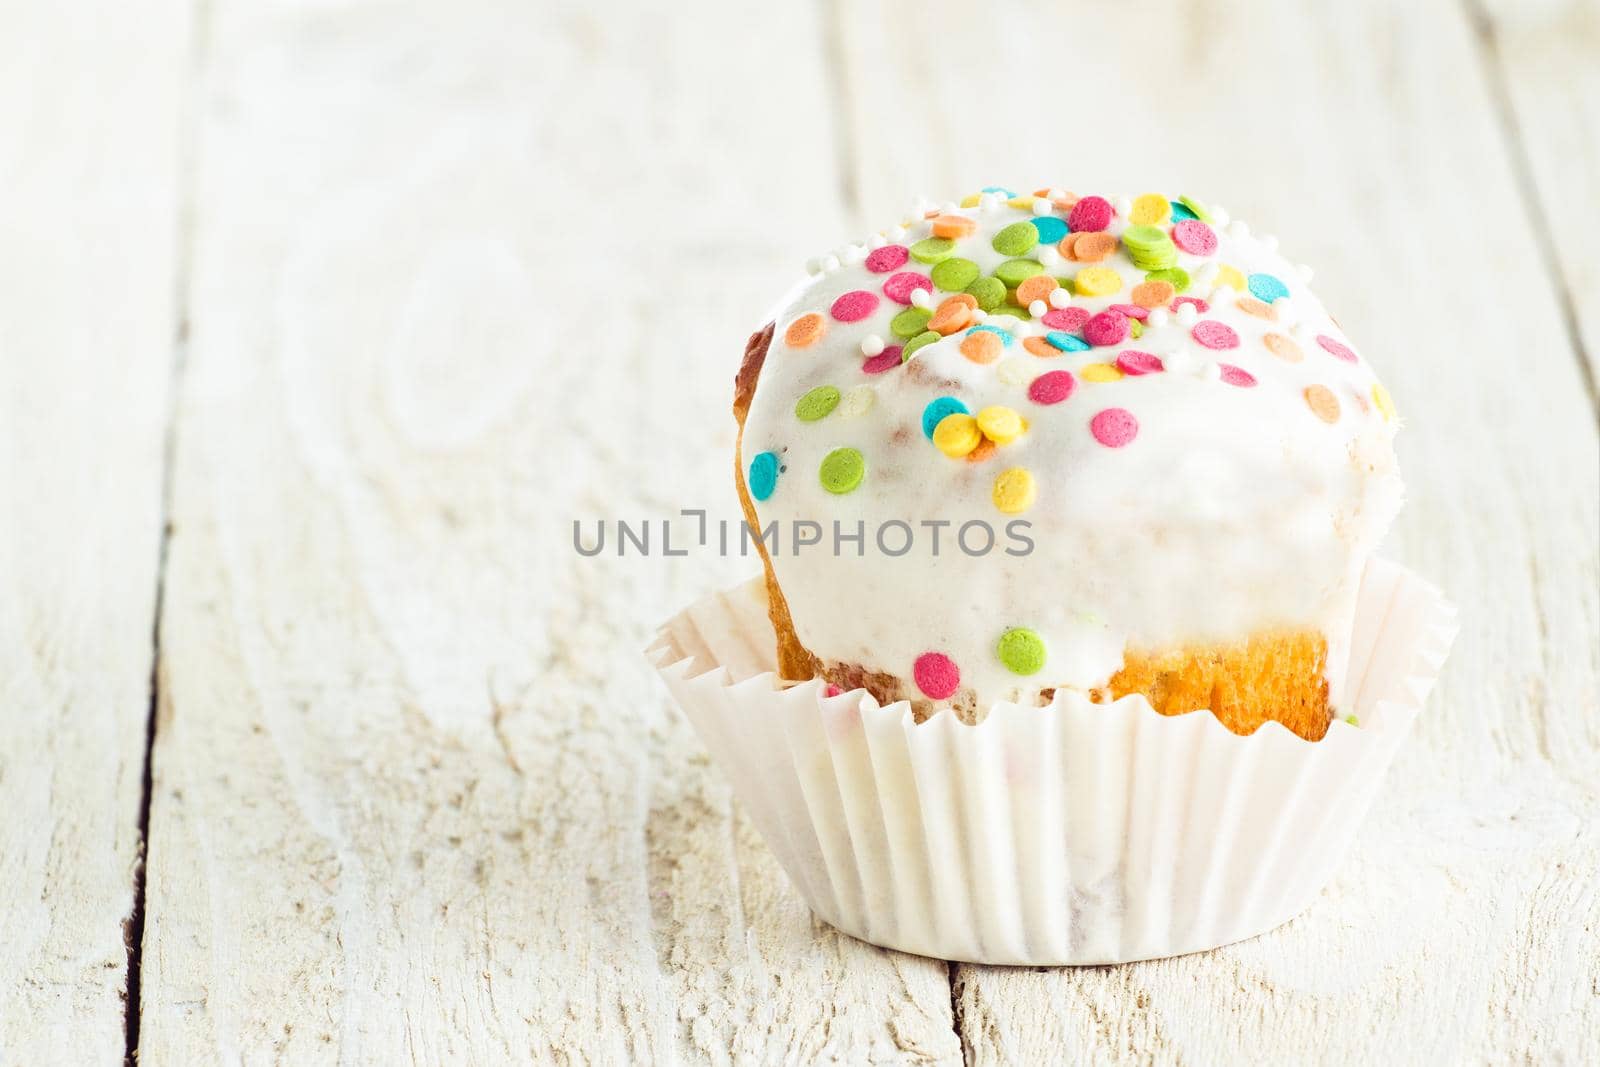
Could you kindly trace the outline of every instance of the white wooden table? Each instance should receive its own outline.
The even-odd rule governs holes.
[[[1600,397],[1600,10],[1594,2],[1078,3],[651,4],[181,0],[3,3],[0,30],[0,622],[0,1065],[139,1063],[1046,1063],[1576,1063],[1600,1060]],[[662,516],[693,506],[732,518],[730,380],[747,331],[808,257],[895,219],[915,193],[949,195],[992,182],[1107,190],[1181,188],[1220,201],[1318,269],[1318,289],[1379,364],[1408,423],[1400,442],[1411,498],[1386,551],[1441,584],[1462,606],[1463,631],[1435,697],[1339,879],[1307,913],[1273,934],[1214,953],[1122,967],[1044,971],[952,966],[857,944],[811,920],[639,653],[656,623],[693,596],[750,572],[737,558],[579,558],[570,545],[573,518]]]

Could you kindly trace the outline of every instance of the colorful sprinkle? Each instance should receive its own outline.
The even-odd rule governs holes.
[[[839,403],[841,396],[840,390],[831,384],[812,388],[797,401],[794,412],[799,419],[806,422],[815,422],[830,414]]]
[[[1238,335],[1231,327],[1217,320],[1202,320],[1193,326],[1191,333],[1196,342],[1209,349],[1216,350],[1232,349],[1239,345]]]
[[[1139,376],[1165,371],[1163,361],[1152,353],[1136,350],[1127,350],[1120,354],[1116,361],[1116,366],[1125,374],[1131,376]]]
[[[928,329],[945,336],[958,332],[970,325],[972,314],[977,308],[977,300],[967,293],[957,293],[943,300],[928,321]]]
[[[1191,280],[1187,271],[1182,268],[1172,268],[1147,272],[1144,279],[1148,282],[1164,282],[1170,284],[1176,292],[1182,293],[1189,287]]]
[[[1091,317],[1083,328],[1084,339],[1092,345],[1099,346],[1110,346],[1122,343],[1128,336],[1128,317],[1121,312],[1109,309]]]
[[[902,349],[901,356],[902,362],[908,361],[916,352],[922,348],[941,340],[941,335],[935,331],[929,330],[915,336],[906,342]]]
[[[747,483],[750,494],[757,501],[764,501],[770,498],[775,490],[780,468],[780,462],[778,454],[769,451],[761,453],[754,457],[749,466]]]
[[[880,301],[878,295],[865,290],[853,290],[838,297],[831,306],[831,313],[834,319],[843,322],[855,322],[867,318],[877,309]]]
[[[996,233],[991,243],[996,252],[1009,257],[1021,256],[1031,250],[1039,241],[1040,235],[1038,230],[1031,221],[1010,224]]]
[[[880,353],[865,360],[862,365],[863,372],[869,374],[877,374],[885,372],[901,365],[902,361],[902,346],[894,345],[887,347]]]
[[[1176,222],[1171,229],[1171,238],[1178,248],[1187,253],[1199,256],[1209,256],[1214,254],[1218,247],[1218,239],[1211,227],[1197,219],[1190,219]]]
[[[1172,213],[1171,217],[1175,221],[1180,221],[1186,219],[1192,219],[1196,218],[1195,213],[1185,205],[1176,201],[1171,201],[1170,205]]]
[[[1057,370],[1044,373],[1033,380],[1029,387],[1028,394],[1031,401],[1040,405],[1052,405],[1067,400],[1073,393],[1076,383],[1071,373],[1063,370]]]
[[[944,417],[934,430],[933,442],[940,451],[952,458],[963,458],[977,448],[983,437],[976,420],[971,414],[953,413]]]
[[[950,257],[934,266],[930,272],[931,279],[935,286],[944,291],[957,292],[964,290],[979,278],[980,270],[978,264],[971,260],[959,257]]]
[[[1303,395],[1306,403],[1316,417],[1328,424],[1334,424],[1340,419],[1341,408],[1336,396],[1330,389],[1320,384],[1313,384],[1305,388]]]
[[[1031,220],[1031,225],[1035,228],[1039,242],[1043,244],[1056,244],[1069,233],[1067,222],[1058,217],[1051,215],[1038,217]]]
[[[1134,199],[1129,217],[1130,222],[1136,225],[1160,225],[1168,220],[1171,210],[1168,200],[1159,194],[1149,193],[1138,196]]]
[[[917,657],[913,669],[913,679],[923,694],[931,699],[942,700],[951,697],[958,691],[960,684],[960,672],[954,661],[942,653],[929,652]]]
[[[841,447],[830,451],[823,459],[819,469],[819,479],[824,489],[831,493],[842,494],[850,492],[859,486],[865,474],[865,463],[862,454],[853,447]]]
[[[1076,331],[1082,329],[1090,317],[1089,311],[1085,308],[1077,306],[1072,306],[1051,310],[1043,316],[1042,321],[1045,325],[1053,329],[1065,331]]]
[[[1072,231],[1076,233],[1103,231],[1109,226],[1113,215],[1112,205],[1105,198],[1098,196],[1085,196],[1077,201],[1069,214],[1068,223]]]
[[[812,345],[822,337],[826,330],[826,323],[823,317],[815,312],[810,312],[794,320],[785,330],[785,343],[792,348],[803,348]]]
[[[1297,343],[1284,334],[1269,332],[1264,335],[1262,339],[1265,346],[1273,355],[1288,362],[1294,363],[1301,362],[1304,358],[1303,352]]]
[[[997,509],[1004,514],[1019,514],[1028,510],[1036,500],[1036,487],[1035,480],[1030,470],[1024,467],[1014,467],[1004,471],[996,477],[992,490],[992,500]]]
[[[1326,335],[1318,335],[1316,339],[1318,344],[1327,352],[1344,361],[1354,363],[1358,361],[1356,354],[1348,346],[1337,340]]]
[[[1069,352],[1080,351],[1087,351],[1090,347],[1087,342],[1073,334],[1062,331],[1051,331],[1045,335],[1046,342],[1056,349]]]
[[[928,277],[918,273],[909,271],[894,274],[886,280],[882,287],[883,294],[894,302],[904,305],[911,304],[911,293],[918,289],[932,291],[933,283]]]
[[[927,309],[916,307],[908,307],[895,315],[890,322],[890,330],[897,338],[908,339],[916,336],[924,331],[933,313]]]
[[[1138,304],[1112,304],[1107,310],[1118,312],[1130,319],[1144,321],[1148,316],[1150,310]]]
[[[1169,269],[1177,265],[1177,250],[1168,234],[1157,226],[1128,226],[1122,233],[1122,240],[1135,267],[1145,271]]]
[[[1238,299],[1235,303],[1238,308],[1247,314],[1269,321],[1277,321],[1277,312],[1272,306],[1253,297],[1245,296]]]
[[[942,214],[932,219],[932,232],[935,237],[944,238],[960,238],[969,236],[976,231],[977,225],[974,220],[966,216],[950,214]]]
[[[1027,428],[1027,422],[1013,409],[998,404],[981,409],[976,418],[977,426],[984,436],[999,445],[1008,444],[1022,436]]]
[[[1197,219],[1203,222],[1211,222],[1211,216],[1209,212],[1201,202],[1190,196],[1184,195],[1179,197],[1179,204],[1185,208]]]
[[[988,364],[998,360],[1006,344],[1001,337],[1006,336],[998,331],[975,330],[969,332],[963,339],[959,347],[961,354],[973,363]]]
[[[1075,235],[1072,245],[1072,258],[1080,262],[1095,263],[1109,258],[1116,250],[1117,240],[1109,234],[1096,231]]]
[[[1135,286],[1131,293],[1131,299],[1136,305],[1149,309],[1163,306],[1172,300],[1176,291],[1170,282],[1163,281],[1146,281]]]
[[[926,406],[922,415],[922,428],[925,435],[929,440],[933,439],[934,431],[943,419],[949,415],[958,413],[965,414],[969,413],[968,407],[960,399],[950,396],[942,396],[933,400]]]
[[[1045,272],[1044,266],[1035,260],[1027,259],[1011,259],[1000,264],[994,271],[994,277],[1000,281],[1009,289],[1013,289],[1029,278]]]
[[[1139,428],[1137,420],[1132,413],[1123,408],[1108,408],[1099,412],[1091,419],[1090,426],[1091,433],[1098,442],[1107,447],[1118,448],[1125,446],[1135,439]]]
[[[1238,269],[1227,265],[1221,265],[1216,273],[1215,284],[1216,288],[1226,287],[1236,292],[1243,292],[1247,287],[1245,277]]]
[[[1057,357],[1061,354],[1061,350],[1054,347],[1044,337],[1030,336],[1023,339],[1023,346],[1026,351],[1037,357],[1044,358],[1050,358]]]
[[[965,287],[965,291],[977,299],[979,307],[987,312],[999,307],[1004,301],[1006,296],[1006,284],[996,277],[984,277],[976,280]]]
[[[997,644],[996,654],[1003,665],[1014,674],[1025,676],[1034,674],[1043,668],[1046,658],[1046,649],[1043,640],[1035,631],[1025,628],[1012,628],[1002,634]]]
[[[1245,388],[1257,386],[1257,379],[1247,371],[1235,365],[1223,363],[1218,365],[1220,370],[1220,380],[1226,384]]]
[[[1081,296],[1090,297],[1106,296],[1121,291],[1123,284],[1122,278],[1112,269],[1100,267],[1091,267],[1080,271],[1073,279],[1076,292]]]
[[[881,247],[870,252],[865,259],[865,265],[872,273],[885,273],[896,270],[905,264],[909,256],[909,250],[904,246],[895,244]]]
[[[1386,421],[1392,421],[1396,416],[1397,412],[1390,395],[1386,388],[1380,383],[1374,383],[1371,392],[1374,405]]]
[[[1181,310],[1184,305],[1192,306],[1196,312],[1203,314],[1211,310],[1208,302],[1202,298],[1190,296],[1182,296],[1174,299],[1172,303],[1173,311]]]
[[[929,237],[918,241],[911,245],[909,250],[911,257],[923,263],[931,264],[936,263],[950,256],[954,252],[955,241],[942,237]]]
[[[1256,273],[1248,276],[1247,282],[1250,293],[1260,300],[1269,305],[1278,299],[1289,296],[1288,287],[1274,275],[1263,273]]]
[[[1083,380],[1094,383],[1103,383],[1121,380],[1124,376],[1122,371],[1113,365],[1101,362],[1082,365],[1078,370],[1079,375]]]
[[[1028,278],[1018,285],[1015,298],[1020,306],[1029,306],[1035,301],[1048,299],[1050,293],[1059,287],[1057,280],[1049,275],[1041,273]]]

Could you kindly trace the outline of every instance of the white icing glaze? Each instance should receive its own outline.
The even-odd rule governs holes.
[[[1329,641],[1329,678],[1337,706],[1354,599],[1362,568],[1398,510],[1402,491],[1391,441],[1396,427],[1373,403],[1376,380],[1367,362],[1346,363],[1322,348],[1319,335],[1349,344],[1291,262],[1238,221],[1214,227],[1219,249],[1209,258],[1179,252],[1179,263],[1195,280],[1183,295],[1211,299],[1209,311],[1155,309],[1140,339],[1044,359],[1024,351],[1023,337],[1046,335],[1050,327],[991,313],[986,323],[1015,333],[996,364],[975,364],[958,351],[966,329],[918,350],[907,364],[873,376],[862,371],[863,341],[874,334],[894,345],[888,322],[906,307],[883,295],[883,283],[897,271],[931,272],[914,258],[893,271],[874,273],[861,261],[827,269],[796,290],[783,306],[746,423],[741,462],[771,450],[785,467],[770,497],[755,504],[762,526],[777,521],[780,540],[772,561],[801,642],[825,661],[855,663],[908,680],[917,657],[932,650],[950,656],[980,703],[1029,698],[1041,688],[1102,686],[1122,665],[1124,649],[1234,640],[1274,627],[1317,628]],[[957,397],[974,414],[991,404],[1011,407],[1028,420],[1028,432],[978,463],[945,455],[923,434],[923,408],[940,395]],[[990,245],[998,229],[1036,216],[988,196],[974,207],[953,211],[975,219],[978,232],[957,240],[954,255],[975,261],[986,276],[1007,258]],[[1219,264],[1280,279],[1290,293],[1272,306],[1275,323],[1240,310],[1238,294],[1218,285]],[[996,642],[1011,627],[1027,627],[1042,636],[1048,655],[1041,671],[1019,677],[998,660]],[[867,470],[859,487],[839,496],[824,489],[817,474],[825,454],[844,445],[861,451]],[[992,499],[995,477],[1012,466],[1029,468],[1037,486],[1036,502],[1021,515],[1002,514]],[[1080,369],[1132,349],[1163,359],[1166,371],[1102,382],[1085,380]],[[1089,431],[1092,417],[1106,408],[1124,408],[1138,420],[1138,436],[1122,448],[1105,447]],[[1121,302],[1144,277],[1120,244],[1106,262],[1125,282],[1118,294],[1069,301],[1094,313]],[[796,418],[795,403],[806,391],[825,384],[855,398],[814,423]],[[1066,401],[1045,407],[1029,400],[1028,383],[1053,369],[1073,372],[1077,386]],[[836,322],[828,312],[836,297],[859,288],[881,298],[876,311],[857,323]],[[1219,352],[1202,346],[1190,334],[1195,321],[1220,321],[1238,333],[1239,347]],[[897,520],[912,525],[914,546],[903,556],[886,556],[874,542],[880,526]],[[785,344],[785,327],[810,311],[827,320],[825,336],[803,349]],[[970,556],[956,542],[959,527],[979,519],[996,533],[992,551]],[[1341,410],[1333,425],[1316,416],[1304,394],[1314,384],[1330,389]],[[1270,332],[1292,338],[1304,357],[1293,363],[1270,352],[1262,338]],[[794,522],[820,523],[823,543],[797,550],[791,542]],[[931,232],[920,219],[889,231],[892,243],[911,244]],[[850,536],[862,522],[866,545],[833,551],[833,522]],[[1006,527],[1024,519],[1034,549],[1018,557]],[[1246,388],[1224,382],[1222,363],[1245,369],[1259,384]],[[1090,265],[1061,259],[1050,273],[1065,278]],[[895,528],[884,535],[892,551],[906,540]],[[987,539],[972,527],[967,547],[979,549]],[[1108,229],[1118,236],[1128,223],[1120,214]]]

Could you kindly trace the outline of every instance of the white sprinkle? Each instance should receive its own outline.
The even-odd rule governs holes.
[[[1049,215],[1053,209],[1053,205],[1049,199],[1042,197],[1036,197],[1033,201],[1031,209],[1034,216],[1042,216]]]
[[[868,335],[860,342],[860,350],[863,355],[869,357],[881,354],[885,347],[885,341],[877,335]]]
[[[1212,217],[1212,224],[1217,227],[1224,227],[1228,225],[1231,217],[1227,210],[1220,206],[1212,206],[1207,210]]]
[[[978,309],[971,312],[970,319],[976,323],[983,323],[989,318],[989,313],[981,309]]]
[[[838,270],[841,265],[839,258],[831,254],[824,257],[821,263],[823,272],[830,272]]]
[[[1070,305],[1072,300],[1072,294],[1063,286],[1053,289],[1049,294],[1048,301],[1051,306],[1058,309],[1066,307]]]
[[[991,212],[997,209],[1000,203],[1000,199],[997,194],[989,193],[982,193],[979,198],[979,210],[986,212]]]
[[[1227,228],[1229,235],[1237,239],[1241,239],[1247,237],[1250,231],[1248,225],[1241,220],[1235,220],[1229,224]]]
[[[1198,317],[1198,311],[1193,303],[1186,302],[1179,305],[1176,316],[1179,323],[1186,326],[1193,325]]]
[[[1309,283],[1313,280],[1315,272],[1310,265],[1302,263],[1298,265],[1296,269],[1304,282]]]
[[[1260,240],[1264,248],[1268,251],[1276,251],[1279,245],[1279,240],[1277,236],[1269,234],[1261,236]]]
[[[1066,195],[1065,191],[1059,188],[1051,187],[1046,194],[1050,200],[1055,201],[1064,199]]]
[[[1195,281],[1203,287],[1210,284],[1219,272],[1219,267],[1216,262],[1208,261],[1195,271],[1193,276]]]
[[[1170,320],[1170,313],[1165,307],[1158,307],[1150,310],[1146,321],[1147,328],[1161,328],[1167,326]]]
[[[928,291],[922,288],[916,288],[911,291],[910,298],[912,305],[921,308],[928,308],[931,304],[931,297]]]
[[[861,245],[852,244],[847,247],[844,252],[843,260],[844,264],[853,265],[861,263],[866,257],[867,252],[866,248]]]
[[[1049,311],[1049,306],[1044,299],[1036,299],[1029,304],[1028,309],[1031,315],[1037,317],[1041,317]]]
[[[1210,296],[1211,301],[1215,303],[1226,303],[1237,295],[1235,290],[1231,286],[1222,284],[1215,287]]]
[[[1113,207],[1117,216],[1126,218],[1131,212],[1132,204],[1130,199],[1126,197],[1117,197],[1112,202]]]
[[[1221,379],[1221,369],[1219,364],[1214,361],[1206,361],[1198,368],[1198,376],[1207,381],[1216,381]]]
[[[1063,258],[1054,245],[1043,245],[1038,247],[1036,254],[1039,262],[1048,269],[1056,269],[1062,264]]]
[[[903,240],[908,234],[908,228],[903,224],[892,227],[891,234],[893,240],[898,241]]]
[[[959,205],[955,202],[951,201],[947,201],[939,205],[939,210],[941,214],[951,214],[957,211]]]
[[[869,238],[867,242],[869,249],[874,250],[884,247],[889,243],[887,239],[882,233],[874,233]]]
[[[848,390],[842,397],[839,410],[842,415],[848,417],[860,416],[872,408],[875,402],[875,391],[872,385],[862,384]]]

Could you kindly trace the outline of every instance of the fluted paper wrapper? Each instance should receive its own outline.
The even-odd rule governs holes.
[[[761,580],[699,601],[667,624],[650,651],[654,663],[797,889],[820,918],[850,934],[878,945],[945,959],[998,964],[1100,964],[1178,955],[1245,939],[1282,924],[1311,903],[1343,859],[1392,759],[1424,702],[1455,633],[1454,610],[1433,587],[1397,565],[1374,560],[1360,591],[1345,690],[1360,726],[1337,721],[1319,743],[1306,742],[1275,722],[1244,738],[1228,732],[1209,711],[1164,718],[1141,696],[1098,705],[1066,692],[1047,709],[998,703],[978,725],[965,725],[946,710],[918,725],[905,701],[883,707],[862,691],[824,698],[820,680],[787,686],[776,680],[774,643]]]

